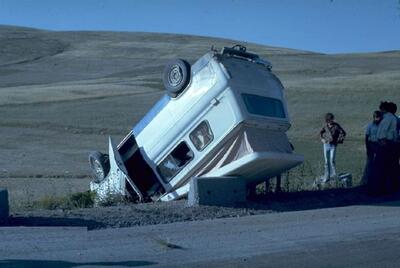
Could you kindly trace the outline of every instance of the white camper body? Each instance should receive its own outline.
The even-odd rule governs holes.
[[[191,68],[191,79],[187,87],[176,98],[165,95],[141,121],[134,127],[132,132],[115,148],[110,140],[110,170],[104,180],[91,182],[91,189],[98,192],[99,198],[105,198],[111,191],[126,195],[136,194],[140,199],[153,198],[164,201],[174,200],[188,194],[190,177],[212,176],[229,176],[242,177],[249,183],[264,181],[300,164],[303,160],[302,156],[294,153],[286,133],[290,126],[283,86],[277,77],[272,73],[270,64],[257,58],[250,58],[212,51],[200,58]],[[143,167],[143,160],[146,166],[144,172],[140,171]]]

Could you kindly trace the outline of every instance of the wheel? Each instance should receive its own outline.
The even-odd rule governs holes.
[[[166,66],[164,70],[163,77],[163,82],[169,96],[174,98],[178,96],[188,85],[190,81],[191,70],[191,66],[187,61],[180,59],[176,59],[169,62]]]
[[[96,151],[89,154],[89,162],[95,182],[99,182],[103,180],[107,175],[110,169],[109,156]]]

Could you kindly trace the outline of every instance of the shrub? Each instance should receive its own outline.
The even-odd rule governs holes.
[[[112,206],[120,204],[124,204],[128,202],[127,198],[124,196],[120,194],[110,194],[104,199],[98,201],[100,202],[96,203],[100,206]]]
[[[45,209],[53,210],[58,209],[71,209],[84,208],[93,207],[94,203],[95,203],[96,193],[89,191],[84,192],[80,192],[71,194],[67,196],[62,197],[48,196],[42,198],[34,203],[34,207]]]

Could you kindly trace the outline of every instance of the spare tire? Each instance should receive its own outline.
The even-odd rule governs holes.
[[[169,62],[166,66],[164,70],[163,77],[163,82],[169,96],[174,98],[178,96],[188,85],[190,81],[191,72],[191,68],[190,64],[186,61],[181,59],[176,59]]]
[[[103,154],[97,151],[96,151],[89,154],[89,162],[93,177],[95,182],[101,182],[108,174],[110,169],[109,156],[105,154]]]

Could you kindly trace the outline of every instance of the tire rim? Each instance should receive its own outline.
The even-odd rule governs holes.
[[[98,160],[94,160],[93,163],[93,169],[95,174],[97,178],[102,179],[105,177],[104,171],[102,167],[102,166]]]
[[[168,81],[171,85],[175,87],[177,86],[182,82],[183,78],[183,71],[181,67],[177,65],[173,65],[171,68],[171,70],[168,77]]]

